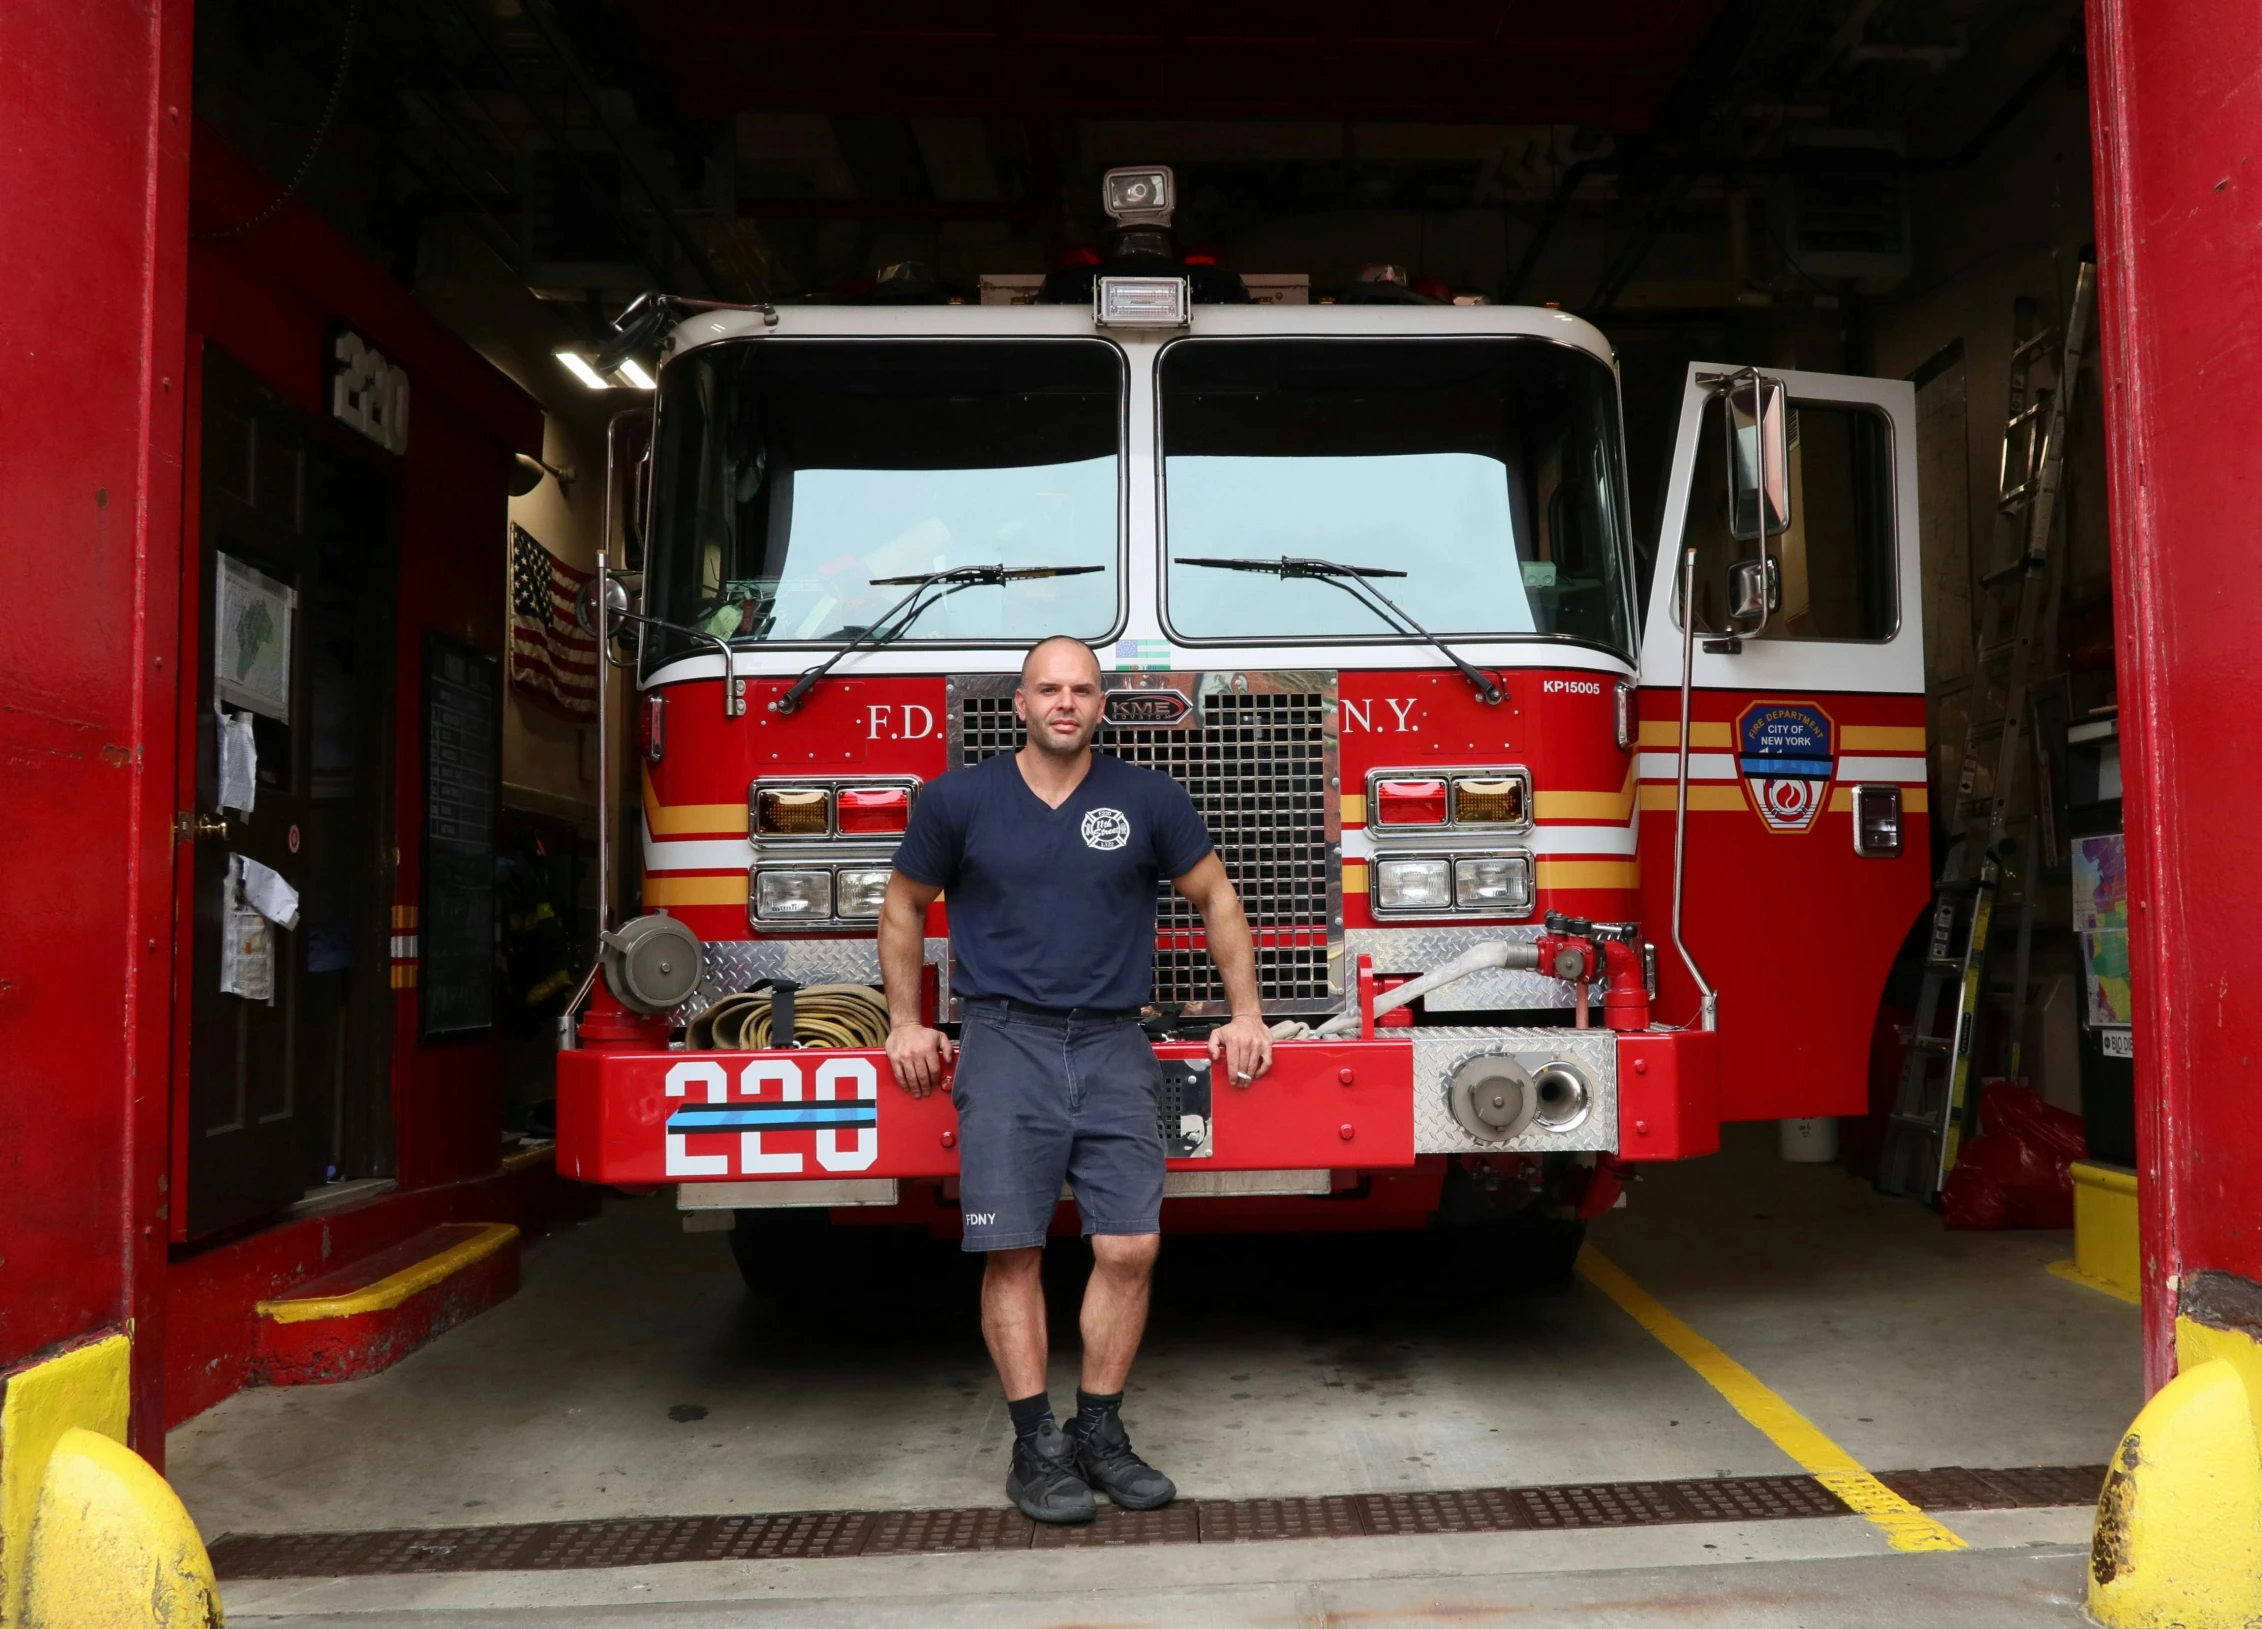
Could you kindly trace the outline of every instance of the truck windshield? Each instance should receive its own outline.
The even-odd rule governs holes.
[[[909,630],[906,642],[1023,643],[1054,632],[1103,640],[1118,622],[1119,476],[1124,380],[1119,351],[1097,341],[764,340],[696,350],[665,370],[660,388],[654,500],[647,568],[647,614],[737,641],[821,645],[851,641],[903,593],[871,582],[969,566],[1101,566],[1100,572],[967,588],[942,599]],[[705,647],[673,634],[650,639],[646,666]]]
[[[1630,653],[1629,556],[1614,375],[1600,360],[1564,345],[1528,338],[1182,340],[1162,353],[1159,375],[1164,460],[1168,623],[1181,639],[1396,639],[1367,608],[1326,581],[1227,574],[1176,563],[1179,556],[1306,556],[1390,566],[1409,574],[1386,585],[1393,599],[1434,632],[1464,639],[1565,636]]]

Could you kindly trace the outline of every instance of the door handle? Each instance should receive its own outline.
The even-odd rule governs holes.
[[[174,825],[176,841],[190,841],[200,839],[227,841],[232,835],[230,822],[224,814],[184,811],[177,814]]]

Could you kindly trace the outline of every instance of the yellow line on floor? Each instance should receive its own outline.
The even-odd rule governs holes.
[[[1777,1393],[1643,1290],[1626,1272],[1590,1245],[1581,1250],[1578,1271],[1721,1394],[1742,1416],[1852,1508],[1879,1528],[1894,1549],[1904,1551],[1961,1550],[1966,1541],[1891,1490]]]

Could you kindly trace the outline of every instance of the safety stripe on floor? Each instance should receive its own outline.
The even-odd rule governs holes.
[[[1753,1373],[1666,1308],[1617,1265],[1590,1245],[1580,1251],[1577,1270],[1722,1395],[1737,1412],[1856,1512],[1878,1528],[1895,1551],[1916,1552],[1966,1549],[1964,1539],[1890,1488],[1784,1398],[1760,1381]]]
[[[1187,1500],[1153,1512],[1125,1512],[1103,1503],[1097,1520],[1081,1526],[1040,1526],[1009,1507],[623,1518],[432,1529],[225,1535],[209,1549],[222,1580],[349,1577],[384,1574],[575,1570],[700,1561],[799,1560],[1016,1550],[1617,1528],[1849,1516],[1860,1513],[1819,1477],[1784,1475],[1233,1500]],[[1940,1511],[2092,1505],[2106,1473],[2099,1465],[1980,1470],[1957,1467],[1881,1474],[1874,1480],[1912,1507]]]

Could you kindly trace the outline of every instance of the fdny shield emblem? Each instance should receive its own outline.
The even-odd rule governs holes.
[[[1738,718],[1736,732],[1739,770],[1755,807],[1770,832],[1801,833],[1810,830],[1826,804],[1834,768],[1834,727],[1828,715],[1811,703],[1768,701],[1751,704]]]

